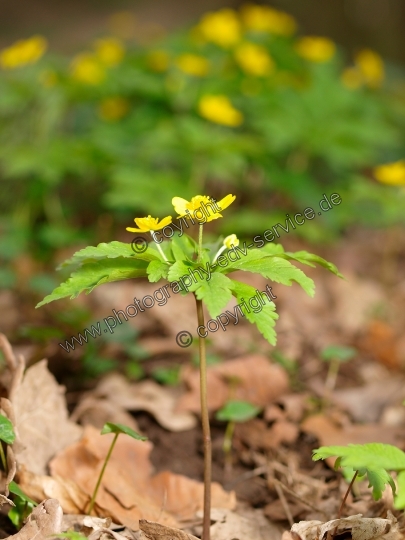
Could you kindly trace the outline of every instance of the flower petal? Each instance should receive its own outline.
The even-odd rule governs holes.
[[[218,203],[217,204],[221,209],[222,210],[226,208],[231,204],[233,203],[237,196],[230,194],[225,197]]]

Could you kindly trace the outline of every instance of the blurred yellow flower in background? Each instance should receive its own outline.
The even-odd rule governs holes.
[[[243,115],[241,112],[234,108],[228,97],[224,95],[205,95],[200,100],[198,104],[198,111],[201,116],[214,123],[234,127],[238,126],[243,123]]]
[[[249,74],[259,76],[269,75],[274,69],[274,63],[264,46],[259,45],[249,42],[245,42],[238,46],[235,52],[235,58],[242,70]]]
[[[277,35],[290,36],[296,31],[297,25],[295,19],[290,15],[284,12],[272,8],[268,6],[251,4],[247,4],[241,7],[241,18],[243,23],[247,29],[262,32],[270,32]]]
[[[298,54],[305,59],[317,63],[321,63],[328,62],[334,55],[336,51],[336,46],[334,42],[328,38],[313,36],[306,36],[299,39],[296,45],[296,49]]]
[[[392,185],[405,185],[405,159],[386,164],[380,165],[374,168],[373,171],[375,177],[379,182]]]
[[[71,65],[71,74],[74,79],[85,84],[97,85],[104,81],[106,75],[104,67],[100,63],[98,59],[93,54],[86,52],[76,55],[73,59]]]
[[[343,71],[341,76],[341,80],[344,86],[351,90],[357,89],[357,88],[361,87],[363,83],[363,79],[361,74],[357,68],[353,67],[348,67]]]
[[[111,97],[105,99],[101,101],[98,111],[101,118],[108,121],[117,121],[121,119],[129,112],[130,104],[128,100],[122,97]]]
[[[210,66],[209,62],[205,57],[188,53],[186,53],[179,56],[176,61],[177,66],[184,72],[190,75],[201,77],[207,75]]]
[[[155,50],[150,53],[147,57],[147,62],[150,68],[154,71],[159,72],[163,72],[167,70],[169,65],[169,56],[167,52],[163,50]]]
[[[36,63],[43,55],[47,48],[47,40],[41,36],[37,35],[25,40],[20,40],[8,47],[0,51],[0,64],[3,69],[14,69],[24,65]]]
[[[212,42],[224,48],[228,48],[231,47],[239,42],[241,38],[241,24],[235,11],[227,7],[216,12],[208,12],[202,17],[196,28],[199,34],[207,41]]]
[[[122,42],[115,38],[107,38],[103,39],[95,40],[94,46],[95,52],[98,59],[105,65],[111,67],[119,64],[122,60],[125,54],[125,48]]]
[[[380,87],[385,75],[384,63],[380,55],[374,51],[369,49],[362,49],[355,57],[355,64],[363,79],[365,84],[371,87]]]

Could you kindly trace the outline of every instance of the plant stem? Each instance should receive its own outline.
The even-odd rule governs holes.
[[[106,457],[98,479],[90,502],[88,513],[90,516],[93,509],[99,488],[105,471],[107,465],[110,458],[116,442],[118,437],[119,433],[116,433],[112,442],[109,450]]]
[[[341,504],[339,510],[337,519],[340,519],[341,517],[342,511],[347,498],[349,493],[358,474],[358,471],[355,471],[355,473],[349,485]]]
[[[155,231],[151,230],[150,232],[158,250],[162,256],[165,261],[166,262],[168,263],[169,262],[164,253],[160,245],[157,241],[156,234],[155,236]]]
[[[227,425],[224,437],[223,447],[224,457],[224,473],[227,482],[229,479],[230,475],[232,471],[232,441],[235,428],[235,421],[229,421]]]
[[[203,224],[200,224],[199,227],[198,247],[198,252],[197,263],[199,263],[201,262],[202,252],[202,247],[203,229]]]
[[[7,474],[7,464],[3,448],[1,441],[0,442],[0,456],[2,464],[3,464],[4,470]]]
[[[203,525],[202,540],[210,540],[210,532],[211,488],[212,453],[209,416],[207,398],[207,370],[205,344],[205,339],[199,336],[200,377],[200,394],[201,410],[202,428],[204,444],[204,494],[203,517]],[[198,325],[204,325],[204,317],[202,301],[196,298]],[[200,231],[203,229],[200,226]]]

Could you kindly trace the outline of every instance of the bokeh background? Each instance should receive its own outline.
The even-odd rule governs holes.
[[[95,1],[3,0],[0,7],[0,282],[3,309],[9,313],[17,298],[32,306],[61,281],[54,267],[78,248],[112,240],[132,241],[125,229],[138,216],[164,217],[172,212],[171,198],[205,193],[218,198],[234,192],[238,197],[226,219],[211,224],[207,231],[250,238],[285,218],[286,213],[316,206],[324,194],[339,193],[343,204],[293,232],[314,251],[363,230],[370,239],[375,231],[387,231],[393,243],[405,223],[405,35],[405,4],[400,0],[308,0],[304,2],[281,0],[252,4],[214,0],[203,2],[167,1]],[[28,310],[22,327],[11,315],[1,328],[18,338],[44,342],[78,332],[92,319],[91,310],[83,307],[41,313]],[[96,346],[88,345],[86,351],[90,366]],[[122,337],[124,345],[134,339],[132,334]]]

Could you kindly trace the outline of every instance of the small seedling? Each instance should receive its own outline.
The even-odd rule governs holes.
[[[327,347],[321,352],[321,356],[322,360],[329,362],[329,368],[325,384],[325,387],[327,394],[330,394],[333,390],[335,388],[337,376],[340,368],[340,364],[348,361],[355,357],[357,353],[356,349],[351,347],[332,345]]]
[[[335,471],[341,466],[347,473],[351,472],[353,476],[339,509],[338,517],[340,519],[345,502],[354,482],[357,477],[361,478],[367,476],[374,500],[379,500],[387,484],[391,487],[394,497],[394,506],[398,509],[405,509],[405,453],[395,446],[381,443],[368,443],[363,445],[355,444],[350,444],[347,446],[325,446],[314,450],[312,458],[314,461],[336,456]],[[399,473],[397,477],[397,482],[399,490],[397,495],[395,481],[387,471],[396,471]]]
[[[114,433],[115,435],[105,459],[104,463],[99,475],[91,500],[89,505],[88,514],[91,514],[94,506],[99,488],[107,465],[110,458],[118,437],[121,433],[126,434],[133,438],[137,440],[143,441],[147,440],[147,437],[142,436],[132,429],[127,426],[120,424],[110,423],[106,423],[103,428],[101,432],[102,436],[104,434]]]
[[[217,412],[216,417],[219,420],[228,422],[225,433],[223,445],[223,449],[225,457],[225,474],[229,476],[232,466],[232,457],[231,453],[232,445],[232,441],[236,422],[245,422],[257,416],[261,410],[259,407],[255,406],[248,402],[236,400],[230,400]]]
[[[18,485],[18,484],[13,481],[11,481],[9,485],[9,491],[15,495],[13,502],[14,502],[15,506],[8,511],[8,516],[10,520],[17,529],[20,529],[22,525],[25,520],[31,513],[34,507],[38,504],[25,494]]]
[[[169,367],[160,367],[156,368],[152,371],[152,375],[155,380],[164,385],[175,386],[179,384],[180,380],[180,365],[176,365]]]

